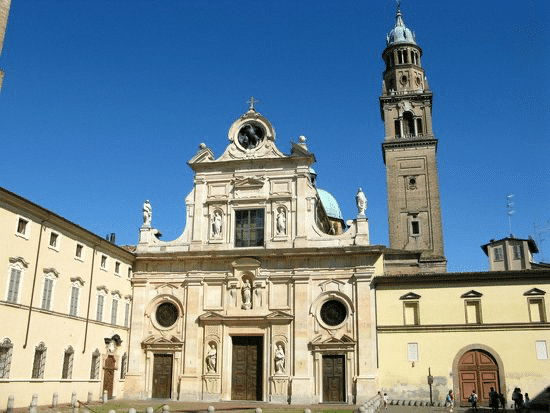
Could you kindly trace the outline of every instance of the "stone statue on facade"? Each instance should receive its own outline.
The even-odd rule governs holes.
[[[216,348],[214,344],[211,344],[211,345],[206,357],[206,362],[207,372],[210,373],[214,373],[216,372],[217,352]]]
[[[367,201],[366,197],[361,188],[359,188],[357,192],[356,199],[357,208],[358,212],[358,217],[365,217],[365,211],[367,207]]]
[[[280,343],[277,347],[275,354],[275,374],[284,374],[285,372],[285,354],[283,349]]]
[[[220,211],[215,211],[212,217],[212,233],[213,237],[221,237],[222,225],[222,217]]]
[[[150,203],[149,200],[146,200],[143,205],[143,218],[144,224],[143,222],[143,227],[151,227],[152,213],[152,208]]]
[[[249,281],[245,280],[242,287],[243,302],[242,307],[244,309],[250,309],[251,307],[251,286]]]
[[[277,220],[277,233],[280,235],[286,235],[286,215],[285,211],[283,207],[279,207],[278,209]]]

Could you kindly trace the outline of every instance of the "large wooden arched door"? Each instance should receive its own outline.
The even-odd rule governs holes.
[[[116,365],[116,361],[114,355],[109,355],[105,360],[104,369],[104,373],[103,388],[104,392],[106,390],[109,399],[112,399],[113,395],[114,385],[114,380]]]
[[[467,352],[460,358],[458,366],[460,397],[460,403],[463,407],[469,405],[468,398],[474,388],[478,396],[479,404],[485,406],[489,406],[489,393],[492,386],[500,394],[499,375],[498,366],[494,358],[487,352],[480,350],[472,350]]]

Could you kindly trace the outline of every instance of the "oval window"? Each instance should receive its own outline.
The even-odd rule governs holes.
[[[330,326],[336,326],[344,322],[347,316],[347,310],[345,305],[341,301],[335,300],[330,300],[321,305],[320,316],[324,323]]]
[[[156,319],[159,325],[166,328],[172,326],[177,321],[178,315],[178,311],[177,307],[173,304],[169,302],[161,303],[157,308],[155,315],[156,315]]]

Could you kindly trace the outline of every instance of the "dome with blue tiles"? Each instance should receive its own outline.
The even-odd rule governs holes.
[[[339,219],[343,221],[343,217],[341,211],[337,202],[335,198],[328,192],[322,189],[317,189],[321,202],[329,218]]]
[[[394,27],[387,36],[386,42],[388,47],[397,44],[403,43],[416,44],[414,35],[411,30],[406,27],[401,14],[400,6],[398,5],[396,17],[396,22]]]

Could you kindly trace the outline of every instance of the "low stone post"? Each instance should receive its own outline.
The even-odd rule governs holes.
[[[129,411],[129,413],[137,413],[135,408],[130,408]]]
[[[53,394],[52,401],[52,408],[56,408],[58,405],[58,393],[54,392]]]
[[[163,413],[168,413],[170,412],[170,408],[169,405],[165,404],[166,405],[163,405],[162,409]]]
[[[116,411],[114,410],[109,410],[109,413],[116,413]]]
[[[6,408],[6,413],[13,413],[14,405],[14,397],[15,396],[11,395],[8,397],[7,410]]]
[[[260,408],[256,408],[255,411],[255,413],[262,413],[262,409]]]
[[[154,411],[153,407],[149,407],[146,409],[146,413],[154,413]]]
[[[78,413],[79,409],[77,398],[77,393],[73,391],[71,397],[71,399],[72,413]]]
[[[37,413],[37,412],[38,394],[33,394],[31,403],[29,407],[29,413]]]
[[[107,390],[104,390],[102,400],[103,403],[107,403],[108,399],[108,394]]]
[[[87,403],[91,403],[93,400],[93,393],[92,391],[88,391],[87,398]]]
[[[212,406],[208,406],[207,410],[209,413],[213,413],[215,412],[215,408]]]

